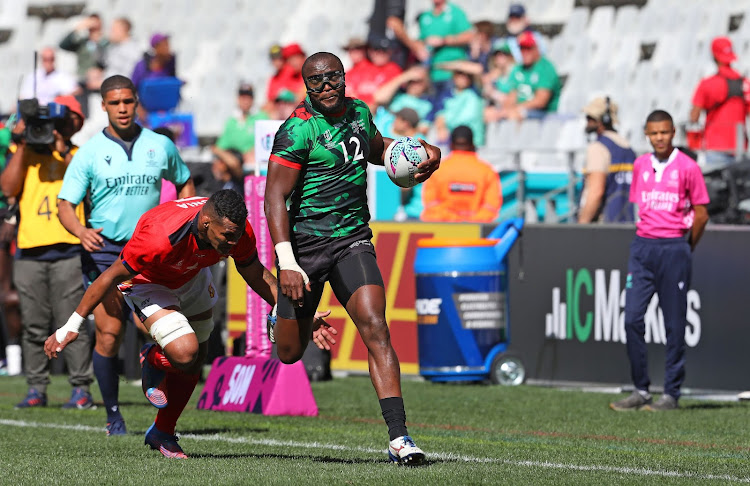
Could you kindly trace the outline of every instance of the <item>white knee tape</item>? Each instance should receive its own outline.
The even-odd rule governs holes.
[[[214,322],[212,318],[208,319],[191,321],[190,323],[196,335],[196,337],[199,343],[202,343],[207,341],[214,327]]]
[[[190,333],[194,333],[193,329],[185,316],[178,312],[172,312],[157,320],[150,328],[150,334],[159,345],[163,348],[173,341],[181,337]]]

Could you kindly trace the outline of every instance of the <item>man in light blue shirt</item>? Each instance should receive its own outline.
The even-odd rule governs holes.
[[[175,184],[180,198],[194,196],[195,190],[189,170],[181,158],[174,144],[166,137],[142,127],[135,122],[135,114],[138,103],[135,86],[127,77],[117,75],[106,79],[101,85],[102,107],[108,114],[109,125],[83,145],[73,158],[66,172],[58,199],[58,217],[68,231],[79,238],[84,249],[81,259],[85,286],[89,285],[117,259],[122,248],[130,238],[141,215],[159,203],[162,180],[167,180]],[[107,413],[107,435],[124,435],[126,431],[124,420],[119,410],[118,395],[117,353],[124,334],[125,304],[121,294],[114,290],[94,310],[96,329],[96,344],[93,356],[94,371],[100,388]],[[82,225],[75,215],[74,209],[88,194],[91,202],[91,208],[87,226]]]

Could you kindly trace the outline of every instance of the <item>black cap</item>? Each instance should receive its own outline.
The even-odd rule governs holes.
[[[382,35],[374,34],[368,37],[368,45],[370,48],[377,49],[387,50],[393,47],[392,41],[387,37]]]
[[[526,12],[524,5],[517,3],[515,4],[511,4],[509,10],[508,16],[511,17],[521,17],[525,16]]]
[[[473,133],[472,129],[465,125],[462,125],[455,128],[451,133],[450,139],[452,144],[460,143],[467,144],[473,144]]]
[[[245,95],[254,96],[254,92],[253,87],[251,84],[247,83],[241,83],[238,90],[238,94],[241,95]]]

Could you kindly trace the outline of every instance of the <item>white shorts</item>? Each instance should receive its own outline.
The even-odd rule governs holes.
[[[200,314],[213,308],[218,298],[217,292],[212,281],[212,275],[209,268],[203,268],[197,275],[184,285],[176,289],[172,289],[158,284],[137,284],[121,290],[129,307],[133,310],[142,322],[158,311],[167,307],[177,307],[184,316],[188,318]]]

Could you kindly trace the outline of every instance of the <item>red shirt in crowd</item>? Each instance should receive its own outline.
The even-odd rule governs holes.
[[[394,62],[389,62],[382,66],[377,66],[368,60],[364,60],[351,67],[346,73],[346,96],[357,98],[363,101],[371,107],[374,105],[374,94],[380,86],[399,75],[402,71],[400,67]]]
[[[750,105],[750,82],[746,79],[743,83],[742,89],[744,98],[736,97],[728,98],[728,86],[727,79],[738,79],[742,76],[736,71],[727,66],[720,66],[717,74],[702,80],[696,89],[693,99],[693,105],[706,111],[704,142],[703,148],[708,150],[735,151],[736,147],[736,127],[738,123],[742,124],[744,132],[746,114]]]
[[[164,203],[148,211],[141,216],[133,235],[120,254],[122,262],[128,270],[138,275],[131,280],[133,284],[155,283],[174,289],[183,286],[199,273],[201,269],[213,265],[226,256],[197,240],[198,218],[199,212],[209,198],[203,197],[192,197]],[[250,223],[246,221],[244,233],[229,254],[235,261],[238,266],[247,266],[257,259],[256,239]]]
[[[277,96],[282,90],[286,89],[297,95],[301,93],[305,90],[304,81],[301,73],[296,71],[288,65],[284,65],[276,74],[269,79],[267,93],[267,99],[270,101],[275,101]]]

